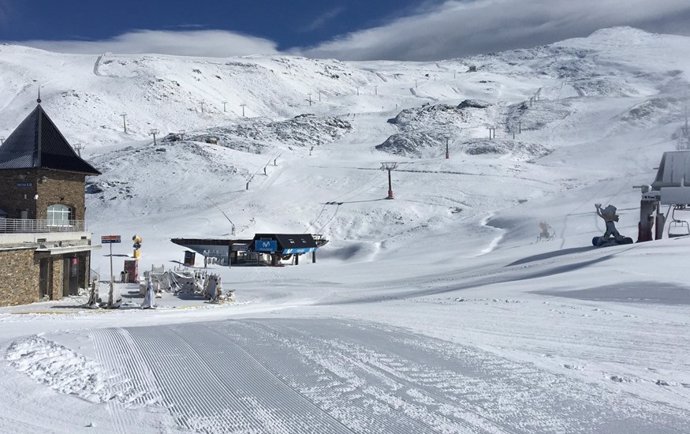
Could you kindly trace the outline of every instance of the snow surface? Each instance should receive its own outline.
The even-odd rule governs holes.
[[[112,233],[143,236],[141,269],[182,260],[183,250],[168,240],[181,237],[250,237],[257,232],[315,232],[330,238],[314,265],[305,259],[296,267],[211,267],[236,294],[237,303],[221,306],[164,296],[156,311],[135,309],[140,301],[123,286],[118,287],[129,308],[116,311],[91,311],[73,307],[84,298],[0,309],[1,386],[0,431],[23,432],[489,432],[690,432],[690,292],[685,258],[690,248],[689,237],[601,249],[589,248],[591,238],[605,230],[592,205],[613,203],[621,213],[620,232],[635,238],[640,194],[631,186],[651,183],[663,151],[676,149],[690,82],[690,39],[616,27],[548,46],[437,62],[345,62],[287,57],[209,59],[165,56],[67,55],[8,45],[0,46],[0,114],[0,134],[6,137],[32,107],[37,83],[42,83],[43,106],[71,143],[85,144],[84,156],[104,172],[87,186],[87,219],[95,238]],[[399,162],[392,179],[396,200],[385,200],[388,178],[378,169],[383,161]],[[93,266],[104,278],[109,270],[103,250],[93,255]],[[554,227],[553,240],[536,242],[541,220]],[[496,127],[496,139],[488,140],[488,126]],[[122,113],[126,113],[128,133],[122,132]],[[118,253],[129,253],[127,243],[115,247]],[[155,146],[148,133],[159,129]],[[444,158],[447,139],[451,158]]]

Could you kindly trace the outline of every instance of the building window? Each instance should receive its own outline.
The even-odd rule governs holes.
[[[48,226],[70,226],[70,220],[73,220],[73,215],[72,208],[65,205],[60,204],[56,204],[48,207],[47,212]]]

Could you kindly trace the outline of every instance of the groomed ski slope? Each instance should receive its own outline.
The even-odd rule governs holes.
[[[84,311],[52,303],[0,309],[1,429],[14,432],[217,432],[494,433],[533,432],[680,433],[690,431],[690,297],[685,260],[690,246],[689,237],[601,249],[590,248],[590,239],[605,229],[594,213],[594,203],[615,204],[621,213],[620,232],[635,238],[640,194],[632,186],[652,182],[662,152],[676,148],[690,71],[688,38],[648,34],[627,28],[602,30],[589,37],[538,48],[434,63],[312,61],[298,58],[247,58],[224,61],[157,56],[92,58],[49,53],[43,61],[68,64],[53,82],[105,99],[90,109],[79,99],[46,90],[45,108],[60,127],[87,144],[87,155],[105,173],[93,181],[101,191],[88,194],[88,220],[95,239],[109,233],[144,236],[142,269],[181,260],[183,251],[169,242],[170,237],[230,237],[233,224],[238,238],[260,232],[319,232],[331,239],[314,264],[304,259],[298,267],[212,267],[237,294],[236,304],[220,306],[162,303],[157,310]],[[2,71],[22,68],[48,75],[33,50],[3,46]],[[190,140],[152,142],[146,136],[149,126],[193,136],[221,127],[224,141],[216,145]],[[261,108],[246,119],[210,103],[210,94]],[[33,90],[19,74],[5,83],[0,91],[24,101]],[[397,133],[419,154],[382,152],[375,147]],[[382,160],[400,163],[392,176],[396,200],[385,200],[387,175],[378,169]],[[174,80],[167,103],[135,96]],[[326,117],[337,115],[351,126],[341,134],[328,137]],[[136,122],[128,135],[121,134],[118,114],[125,109]],[[450,137],[450,160],[430,135],[427,129]],[[537,242],[540,220],[551,224],[555,238]],[[487,108],[451,109],[467,98],[487,102]],[[22,118],[20,103],[1,109],[6,118]],[[96,252],[92,267],[107,274],[107,258]],[[306,125],[287,121],[304,112],[316,114]],[[84,126],[88,116],[104,125],[97,134]],[[411,110],[404,124],[387,123],[404,109]],[[487,125],[497,125],[497,140],[488,143]],[[252,120],[257,114],[284,123],[273,125]],[[259,89],[252,85],[258,70],[267,84]],[[521,122],[524,130],[512,139],[514,122]],[[538,102],[519,108],[539,91]],[[528,154],[544,147],[548,155]],[[299,146],[311,138],[321,144]],[[322,88],[320,104],[314,86]]]

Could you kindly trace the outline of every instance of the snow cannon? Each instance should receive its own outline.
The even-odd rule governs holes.
[[[619,221],[619,217],[617,214],[617,209],[614,205],[609,205],[604,208],[598,202],[595,206],[597,215],[605,221],[606,225],[606,230],[603,236],[592,238],[592,244],[596,247],[603,247],[624,244],[630,244],[633,242],[631,238],[622,236],[615,227],[615,222]]]
[[[133,244],[133,258],[137,260],[140,258],[141,254],[140,250],[142,241],[142,237],[138,235],[135,234],[132,238]]]

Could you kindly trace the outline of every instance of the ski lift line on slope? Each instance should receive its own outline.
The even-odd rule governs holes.
[[[282,157],[282,153],[281,153],[272,158],[270,158],[266,164],[261,166],[252,174],[247,178],[247,182],[251,182],[257,174],[258,174],[271,164],[272,161],[276,161],[281,155]]]
[[[339,211],[341,206],[339,202],[336,207],[336,211],[335,212],[327,222],[320,228],[319,228],[317,232],[319,233],[323,233],[323,229],[324,229],[334,220],[337,215]]]
[[[231,225],[231,233],[234,237],[235,233],[236,227],[234,223],[224,211],[208,196],[205,197],[223,214],[223,215],[229,222]]]
[[[323,214],[323,213],[328,205],[330,205],[328,203],[324,203],[320,211],[316,217],[316,218],[310,221],[307,225],[307,230],[315,225]]]
[[[549,185],[553,185],[554,183],[538,179],[525,177],[504,175],[485,173],[475,173],[458,171],[438,170],[426,170],[402,169],[398,168],[394,171],[399,172],[414,173],[437,174],[467,176],[492,177],[518,179]],[[381,169],[355,167],[356,170],[380,171]]]
[[[361,193],[363,191],[368,189],[375,184],[379,184],[380,180],[380,176],[378,173],[372,175],[367,181],[361,184],[356,188],[346,193],[338,198],[337,202],[347,202],[354,196]]]
[[[348,202],[348,199],[354,195],[359,194],[363,190],[367,189],[372,185],[379,180],[379,174],[372,176],[365,182],[355,189],[350,191],[339,197],[339,200],[327,202],[324,203],[316,218],[312,220],[307,226],[307,230],[317,224],[327,207],[333,205],[337,205],[336,214],[337,214],[339,208],[343,203]],[[333,216],[329,221],[324,224],[317,232],[321,232],[324,227],[335,217]]]

